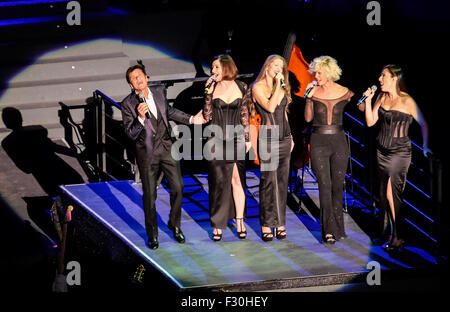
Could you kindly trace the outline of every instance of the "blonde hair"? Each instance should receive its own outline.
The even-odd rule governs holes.
[[[342,73],[341,69],[338,65],[336,59],[333,58],[329,56],[322,56],[314,58],[309,67],[308,71],[314,75],[317,70],[322,69],[330,80],[335,81],[339,80]]]
[[[289,81],[289,75],[288,66],[286,60],[282,56],[275,54],[274,54],[267,57],[257,77],[252,85],[252,86],[258,82],[266,78],[267,69],[274,61],[278,59],[282,60],[283,64],[282,74],[284,78],[285,85],[286,87],[284,91],[286,96],[288,100],[288,103],[292,101],[291,94],[291,89]],[[274,79],[274,86],[275,84],[275,77]]]

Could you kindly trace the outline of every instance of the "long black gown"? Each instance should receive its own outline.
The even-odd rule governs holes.
[[[413,120],[412,115],[395,110],[386,110],[380,107],[379,112],[380,129],[378,138],[377,153],[378,168],[380,180],[380,210],[379,235],[383,234],[384,220],[385,214],[387,210],[392,227],[392,237],[398,237],[398,219],[400,207],[402,203],[402,196],[411,159],[411,144],[408,135],[409,127]],[[389,178],[391,178],[391,182],[395,216],[395,220],[392,214],[387,197],[387,187]]]
[[[343,216],[343,186],[348,163],[349,151],[348,145],[343,128],[343,114],[345,107],[349,102],[354,93],[348,89],[348,92],[339,98],[330,100],[321,99],[313,96],[307,99],[307,105],[312,102],[314,111],[313,124],[313,132],[310,139],[311,153],[311,164],[318,181],[319,190],[320,214],[322,241],[327,234],[332,234],[336,240],[346,237]]]
[[[261,125],[258,138],[258,149],[261,171],[259,191],[260,209],[260,220],[261,226],[268,227],[280,227],[286,225],[286,207],[288,186],[291,140],[291,133],[289,124],[286,118],[287,99],[285,96],[272,114],[257,103],[256,108],[261,117]],[[277,126],[277,132],[274,132],[274,126]]]
[[[245,162],[245,142],[249,142],[249,135],[248,130],[249,120],[248,107],[245,101],[245,97],[247,93],[247,85],[241,81],[235,80],[243,95],[243,98],[238,98],[230,103],[225,102],[219,98],[212,99],[214,91],[210,94],[205,96],[205,103],[203,111],[203,116],[206,121],[211,121],[210,125],[216,126],[222,130],[223,136],[221,137],[215,134],[208,140],[207,144],[212,147],[210,156],[204,155],[208,160],[209,176],[208,174],[209,197],[209,204],[211,224],[214,228],[226,229],[228,220],[236,218],[236,212],[231,183],[234,165],[236,164],[244,194],[245,192],[246,179]],[[242,126],[241,131],[231,132],[227,132],[227,126]],[[246,215],[246,206],[244,209],[244,218]]]

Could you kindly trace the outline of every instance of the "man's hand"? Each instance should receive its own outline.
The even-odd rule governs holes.
[[[246,148],[246,153],[248,153],[251,147],[252,147],[251,142],[245,142]]]
[[[138,112],[139,117],[144,120],[145,120],[146,116],[146,114],[148,111],[148,107],[147,103],[143,102],[141,102],[138,106],[137,110]]]

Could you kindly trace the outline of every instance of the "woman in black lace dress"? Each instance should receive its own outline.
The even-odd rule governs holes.
[[[313,88],[307,97],[305,109],[305,118],[307,122],[313,121],[313,132],[310,139],[311,151],[311,164],[318,181],[319,188],[320,214],[322,241],[332,244],[337,240],[346,238],[343,215],[343,186],[348,163],[349,151],[348,144],[343,129],[343,112],[354,93],[347,88],[336,83],[342,72],[335,59],[329,56],[322,56],[314,59],[310,66],[309,71],[315,75],[317,86],[313,87],[312,83],[308,85],[306,89]]]
[[[208,161],[209,169],[209,202],[214,241],[220,241],[222,237],[222,230],[226,228],[228,220],[235,218],[238,235],[240,239],[245,239],[247,234],[243,220],[245,216],[245,188],[246,183],[245,160],[245,155],[250,147],[248,128],[249,119],[248,108],[245,98],[248,99],[247,88],[246,84],[236,79],[239,71],[230,55],[218,55],[212,63],[212,72],[215,82],[212,77],[205,84],[210,87],[205,96],[205,103],[203,111],[203,116],[206,122],[211,121],[209,128],[211,136],[207,144],[205,157]]]
[[[251,104],[252,115],[256,110],[261,116],[261,125],[258,140],[258,151],[261,164],[261,171],[259,191],[260,209],[260,220],[262,228],[262,240],[267,241],[272,240],[274,235],[271,228],[275,228],[275,234],[278,239],[284,239],[286,235],[286,208],[288,184],[290,155],[294,144],[292,138],[286,112],[287,105],[291,102],[287,65],[283,57],[276,55],[271,55],[266,60],[258,76],[252,86],[252,97],[256,105]]]
[[[427,124],[420,110],[411,96],[407,94],[404,86],[401,67],[394,65],[387,65],[383,69],[379,78],[381,91],[373,107],[371,101],[375,93],[370,89],[365,92],[367,98],[364,105],[372,109],[366,109],[365,113],[367,125],[371,127],[379,121],[380,125],[377,148],[377,157],[380,180],[380,235],[384,224],[385,211],[387,211],[392,227],[392,233],[388,243],[383,247],[389,251],[397,250],[404,242],[399,238],[398,227],[398,218],[407,174],[411,160],[411,144],[408,135],[408,129],[414,118],[421,125],[423,140],[423,149],[425,156],[429,151],[428,146],[428,129]]]

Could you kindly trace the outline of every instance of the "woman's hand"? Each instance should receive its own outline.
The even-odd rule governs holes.
[[[281,81],[281,79],[282,79],[284,78],[281,72],[278,72],[275,76],[274,78],[277,80],[277,83]]]
[[[211,94],[213,91],[213,84],[216,83],[216,77],[215,75],[211,75],[213,76],[209,77],[205,84],[205,88],[206,94]]]
[[[366,95],[365,103],[371,103],[373,97],[375,93],[375,92],[372,88],[368,88],[363,94],[365,97]]]
[[[318,85],[316,85],[312,82],[311,82],[306,86],[306,90],[310,89],[311,87],[312,89],[307,96],[309,98],[311,98],[315,92],[316,90],[316,86]]]
[[[425,145],[423,147],[423,153],[425,157],[431,156],[432,152],[428,147],[429,146]]]

